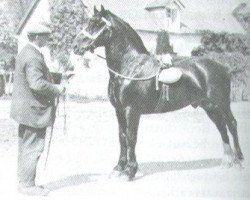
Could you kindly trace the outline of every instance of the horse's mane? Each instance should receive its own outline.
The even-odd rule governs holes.
[[[106,14],[112,18],[113,20],[113,24],[117,25],[114,28],[118,31],[126,35],[126,36],[132,43],[135,47],[140,48],[141,51],[142,49],[142,53],[148,54],[148,52],[141,38],[135,30],[126,22],[111,12],[110,11],[106,11]]]

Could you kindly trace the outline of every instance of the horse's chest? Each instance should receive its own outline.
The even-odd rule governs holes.
[[[132,88],[131,87],[131,81],[127,80],[121,80],[117,79],[119,80],[114,80],[110,82],[109,87],[109,96],[117,103],[124,103],[125,99],[127,99],[130,94],[131,96],[131,92],[130,92]]]
[[[133,81],[125,79],[125,80],[120,79],[111,83],[109,88],[110,92],[109,92],[111,99],[112,104],[124,106],[123,107],[134,105],[138,106],[138,101],[142,106],[142,102],[148,102],[143,100],[148,99],[152,95],[148,95],[148,92],[150,89],[151,82],[143,82],[143,84],[137,81]]]
[[[132,93],[133,88],[131,86],[131,81],[126,79],[124,80],[119,80],[117,81],[115,86],[114,89],[114,96],[115,94],[116,98],[118,98],[121,103],[124,103],[129,97],[133,95],[133,91]]]

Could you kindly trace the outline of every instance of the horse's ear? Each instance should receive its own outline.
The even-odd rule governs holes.
[[[104,13],[105,11],[105,9],[103,5],[101,5],[101,12]]]
[[[97,14],[98,12],[97,8],[96,7],[95,5],[94,8],[94,14]]]

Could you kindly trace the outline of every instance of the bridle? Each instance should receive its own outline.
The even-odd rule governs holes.
[[[94,48],[94,44],[95,42],[105,30],[110,30],[112,25],[110,21],[109,21],[103,17],[100,19],[106,24],[95,34],[94,35],[89,33],[89,32],[84,29],[80,32],[78,34],[76,37],[77,37],[81,34],[82,34],[86,37],[92,40],[91,43],[87,46],[89,46],[90,51],[99,57],[105,60],[107,59],[104,57],[94,53],[94,51],[92,51],[92,48]],[[121,78],[130,80],[139,81],[144,81],[149,80],[158,76],[158,72],[150,76],[142,78],[138,78],[125,76],[115,71],[107,66],[108,70],[113,74]]]
[[[89,47],[94,46],[95,41],[100,37],[105,30],[110,30],[112,25],[110,21],[109,21],[103,17],[100,19],[106,24],[95,34],[94,35],[89,33],[86,29],[87,28],[83,29],[82,28],[82,32],[81,30],[76,37],[77,37],[82,34],[86,37],[92,40],[90,44],[88,45],[91,46]]]

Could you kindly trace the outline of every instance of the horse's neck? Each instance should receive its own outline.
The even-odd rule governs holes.
[[[149,54],[144,46],[136,48],[131,42],[129,42],[127,38],[121,37],[117,37],[108,44],[105,49],[106,49],[106,51],[107,65],[112,69],[118,72],[121,72],[121,67],[125,61],[126,62],[129,58],[135,58],[140,55],[143,54]]]

